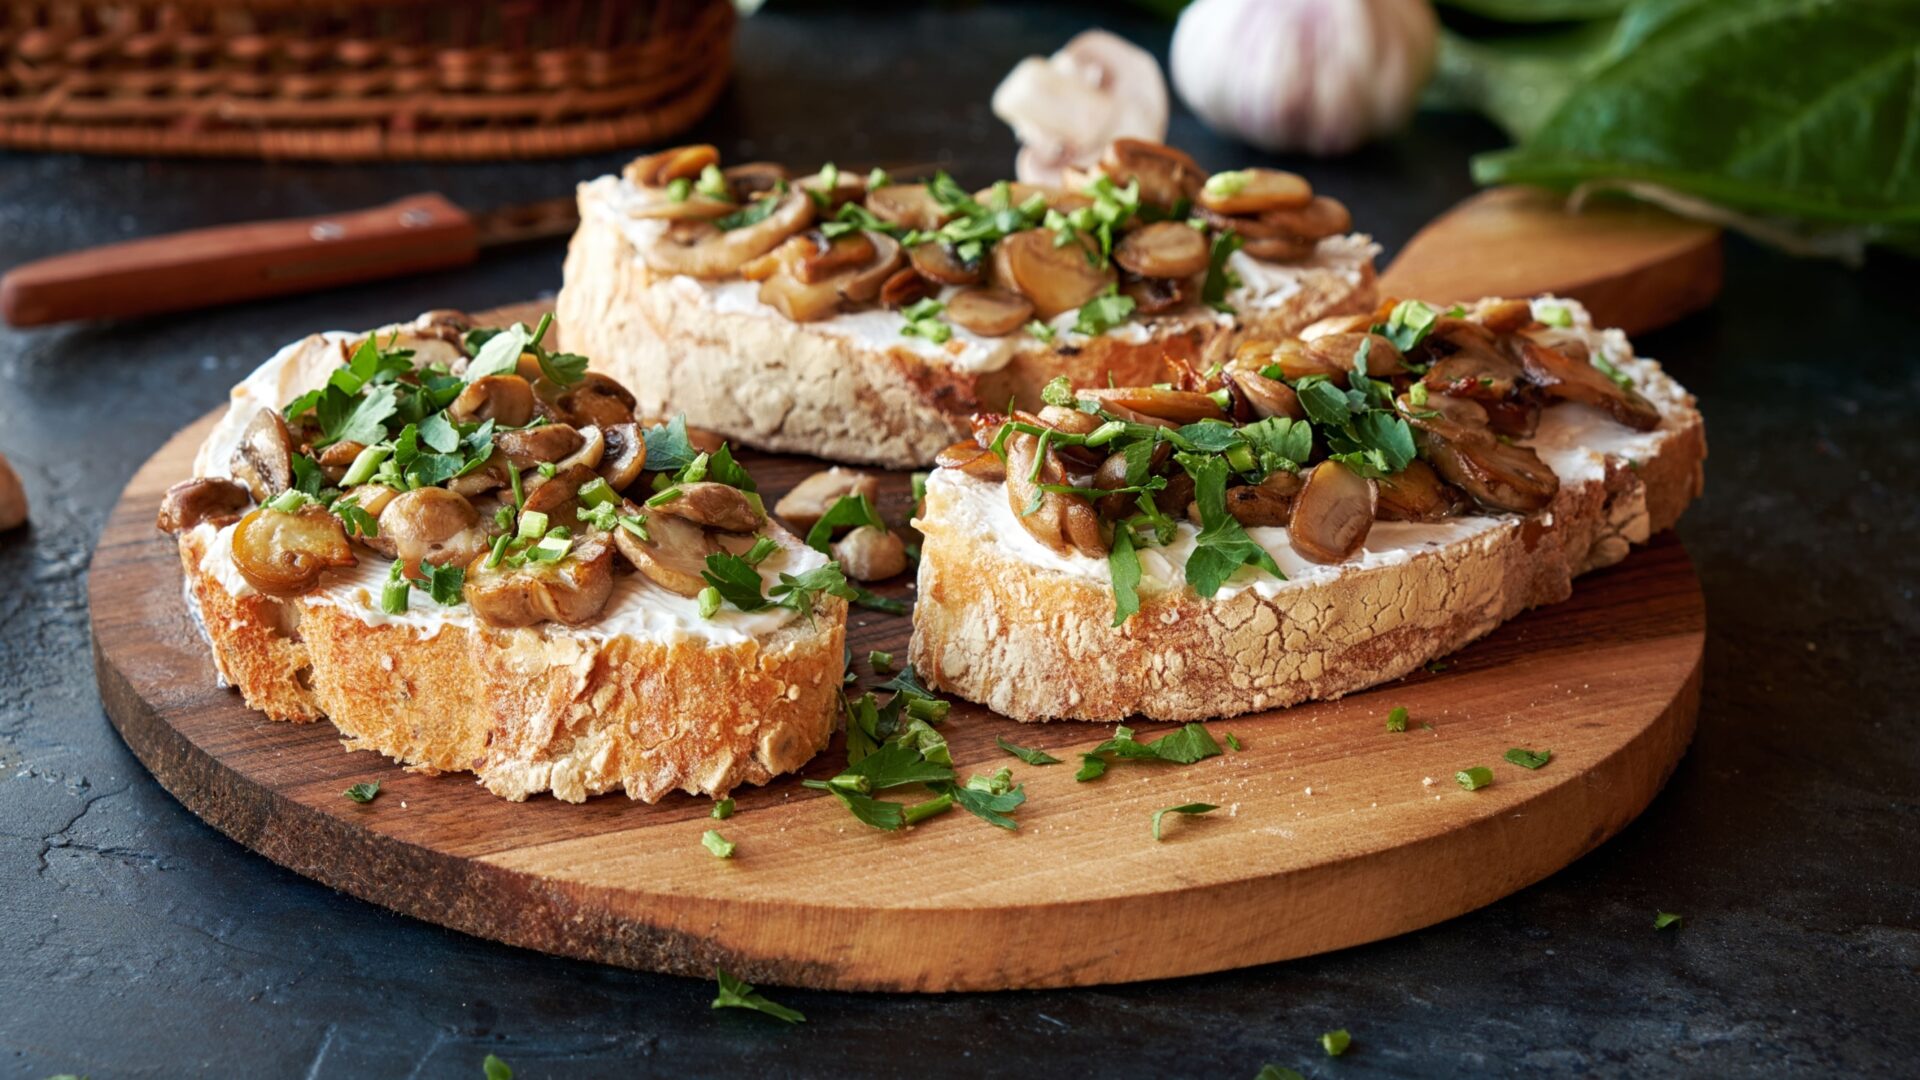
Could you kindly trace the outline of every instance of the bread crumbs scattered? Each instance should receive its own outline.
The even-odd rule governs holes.
[[[1425,777],[1422,781],[1423,786],[1430,787],[1434,785],[1435,781],[1432,777]]]
[[[1312,796],[1313,790],[1311,786],[1306,786],[1303,793],[1307,796]]]

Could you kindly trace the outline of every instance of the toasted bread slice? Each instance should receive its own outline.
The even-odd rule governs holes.
[[[1248,528],[1248,535],[1276,558],[1288,580],[1243,567],[1212,599],[1202,599],[1182,582],[1177,545],[1144,553],[1140,611],[1115,628],[1115,597],[1106,560],[1058,553],[1034,541],[1010,507],[1004,486],[944,468],[932,474],[916,525],[924,534],[910,658],[928,686],[970,698],[1018,720],[1116,720],[1135,715],[1171,721],[1227,716],[1342,695],[1399,677],[1482,636],[1524,609],[1565,599],[1580,573],[1616,563],[1636,544],[1671,526],[1702,487],[1706,436],[1691,396],[1650,360],[1634,359],[1618,331],[1594,332],[1578,306],[1567,302],[1577,325],[1659,411],[1658,427],[1639,433],[1585,405],[1564,403],[1546,407],[1531,445],[1560,478],[1552,504],[1532,514],[1449,518],[1429,524],[1377,521],[1356,559],[1320,566],[1292,553],[1285,528]]]
[[[358,565],[325,573],[318,588],[287,600],[264,595],[237,570],[232,553],[233,524],[201,523],[180,533],[179,548],[186,587],[223,679],[274,721],[332,721],[350,750],[374,750],[417,770],[474,772],[490,792],[515,801],[545,791],[570,802],[615,789],[649,803],[674,790],[713,795],[796,770],[824,746],[836,724],[844,654],[845,600],[821,592],[809,610],[726,611],[702,619],[689,598],[671,594],[636,574],[619,579],[601,620],[578,628],[552,623],[509,629],[486,625],[467,606],[443,607],[421,595],[399,616],[383,612],[379,599],[389,564],[363,550]],[[235,389],[229,412],[200,450],[195,475],[221,476],[248,417],[324,383],[363,334],[312,336],[285,349]],[[825,562],[778,525],[767,528],[781,550],[761,564],[765,575]],[[428,360],[457,354],[423,322],[379,331]]]
[[[945,446],[966,436],[970,413],[1016,404],[1037,409],[1043,385],[1064,374],[1077,386],[1134,385],[1162,379],[1167,359],[1178,356],[1204,368],[1242,339],[1290,333],[1328,314],[1369,311],[1375,303],[1374,245],[1364,236],[1338,236],[1321,241],[1315,254],[1295,263],[1269,263],[1234,254],[1244,284],[1232,315],[1194,303],[1087,337],[1061,327],[1047,343],[1022,330],[989,339],[956,328],[944,343],[901,334],[908,321],[898,312],[873,307],[816,322],[795,322],[756,299],[757,285],[743,280],[702,281],[653,271],[639,253],[649,222],[635,221],[623,210],[621,180],[608,176],[579,187],[581,223],[570,245],[556,310],[571,344],[633,389],[646,412],[686,414],[690,422],[754,447],[895,468],[925,466]]]

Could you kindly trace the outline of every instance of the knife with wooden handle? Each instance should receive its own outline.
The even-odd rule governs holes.
[[[569,233],[578,220],[572,196],[472,214],[435,192],[410,196],[382,206],[341,214],[198,229],[77,251],[22,264],[0,277],[0,317],[17,328],[83,319],[123,318],[203,308],[244,300],[304,292],[465,265],[476,260],[482,248]]]

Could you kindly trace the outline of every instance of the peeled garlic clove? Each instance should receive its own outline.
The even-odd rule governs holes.
[[[1184,101],[1212,128],[1271,151],[1301,150],[1320,155],[1340,154],[1400,125],[1409,115],[1432,72],[1437,31],[1435,15],[1426,0],[1198,0],[1182,13],[1170,47],[1173,82]]]
[[[1129,137],[1158,141],[1166,136],[1169,105],[1165,81],[1153,54],[1107,31],[1091,30],[1076,36],[1050,58],[1030,57],[1016,65],[992,95],[993,112],[1012,127],[1023,148],[1016,159],[1016,176],[1025,183],[1059,184],[1062,167],[1090,167],[1113,138]]]

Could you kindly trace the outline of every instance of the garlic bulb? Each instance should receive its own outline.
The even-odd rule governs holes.
[[[1405,121],[1433,70],[1437,23],[1427,0],[1198,0],[1183,12],[1172,41],[1171,60],[1174,86],[1188,106],[1213,128],[1273,152],[1299,150],[1319,155],[1341,154]]]
[[[1130,137],[1160,143],[1166,136],[1169,108],[1165,79],[1153,54],[1111,33],[1095,29],[1076,36],[1049,58],[1030,57],[1018,63],[995,90],[992,100],[993,112],[1012,127],[1022,146],[1016,160],[1016,178],[1024,183],[1058,185],[1063,168],[1090,169],[1108,144],[1117,138]]]

